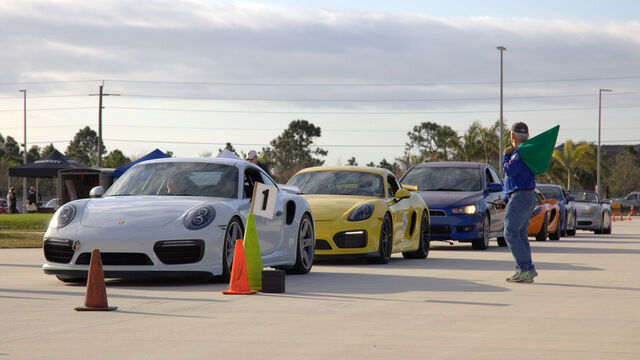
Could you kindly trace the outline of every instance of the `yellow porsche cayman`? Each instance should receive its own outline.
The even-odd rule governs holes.
[[[288,185],[297,187],[308,202],[313,212],[316,228],[316,239],[315,256],[320,257],[344,256],[349,257],[365,257],[372,263],[388,263],[392,253],[401,252],[405,258],[416,258],[423,259],[427,257],[430,243],[429,228],[429,214],[426,204],[420,195],[401,187],[394,175],[386,169],[346,166],[348,167],[317,167],[304,169],[293,176]]]

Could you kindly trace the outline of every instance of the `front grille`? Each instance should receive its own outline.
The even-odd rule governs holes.
[[[316,242],[315,249],[320,250],[330,250],[332,249],[331,246],[328,241],[321,239],[316,239]]]
[[[45,259],[46,257],[47,261],[58,263],[69,263],[71,260],[74,254],[72,247],[72,241],[70,240],[46,239],[43,244]]]
[[[155,243],[154,248],[155,253],[164,264],[185,264],[196,263],[203,259],[205,244],[203,240],[169,240],[167,241],[160,241]]]
[[[451,232],[449,225],[431,225],[430,228],[430,233],[433,234],[450,234]]]
[[[153,265],[151,260],[146,254],[140,253],[112,253],[106,252],[104,253],[100,253],[103,266],[104,265]],[[77,260],[75,264],[82,265],[90,265],[91,253],[81,253]]]
[[[587,226],[592,224],[592,222],[590,221],[578,221],[578,225],[583,226]]]
[[[443,210],[431,210],[430,208],[429,212],[430,216],[447,216],[446,212]]]
[[[334,243],[341,248],[359,248],[366,247],[367,243],[367,232],[363,230],[359,230],[357,231],[352,231],[337,233],[333,238]]]

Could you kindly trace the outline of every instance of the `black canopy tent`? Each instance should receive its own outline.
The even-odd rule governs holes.
[[[89,167],[66,157],[56,149],[48,155],[48,156],[24,165],[15,167],[9,169],[9,176],[16,177],[48,178],[53,178],[57,177],[60,170],[71,169],[91,169]]]
[[[44,178],[58,178],[59,171],[64,170],[71,170],[75,169],[80,170],[93,170],[92,168],[66,157],[57,150],[55,150],[45,157],[30,163],[20,166],[14,167],[9,169],[9,177],[15,177]],[[60,199],[60,184],[58,184],[58,191],[57,198]],[[36,191],[38,191],[38,184],[36,179]]]

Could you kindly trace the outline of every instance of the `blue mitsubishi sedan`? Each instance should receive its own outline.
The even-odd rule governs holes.
[[[497,238],[500,245],[506,244],[503,237],[505,209],[503,198],[503,184],[500,177],[493,167],[485,163],[471,162],[432,162],[419,164],[409,169],[402,177],[400,183],[417,186],[420,193],[429,209],[431,224],[431,240],[455,240],[461,242],[471,242],[473,249],[481,250],[488,249],[490,238]]]

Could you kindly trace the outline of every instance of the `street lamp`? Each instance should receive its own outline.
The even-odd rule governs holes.
[[[503,52],[507,49],[503,46],[499,46],[495,47],[500,51],[500,131],[500,136],[499,153],[498,160],[500,164],[503,154],[503,133],[504,135],[503,128]],[[501,174],[503,173],[502,166],[499,166]]]
[[[597,187],[596,189],[599,197],[602,198],[601,187],[601,129],[601,119],[602,97],[602,92],[613,92],[609,89],[599,89],[599,109],[598,130],[598,136],[597,159]]]
[[[23,145],[24,147],[23,160],[23,164],[27,165],[27,132],[26,121],[27,117],[26,112],[26,95],[27,91],[26,89],[23,89],[18,92],[22,92],[24,96],[23,95],[24,109],[24,141]],[[23,176],[23,199],[22,197],[23,202],[23,204],[26,199],[27,195],[27,178]]]

